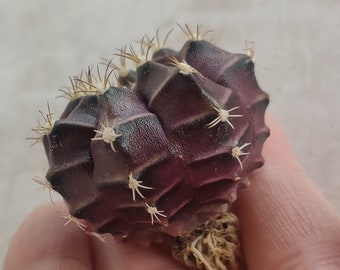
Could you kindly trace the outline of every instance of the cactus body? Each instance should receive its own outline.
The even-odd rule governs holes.
[[[70,101],[59,120],[55,121],[50,132],[42,137],[50,166],[46,177],[53,188],[63,196],[73,217],[88,220],[99,233],[108,232],[117,237],[145,236],[150,242],[158,233],[173,236],[187,236],[199,225],[220,214],[226,205],[231,204],[236,198],[237,189],[247,181],[246,176],[264,163],[260,152],[269,132],[264,122],[264,113],[268,103],[268,96],[259,87],[254,76],[254,62],[246,55],[228,53],[206,41],[191,39],[178,52],[163,48],[154,53],[151,59],[139,64],[135,71],[129,71],[128,75],[119,77],[120,87],[111,87],[100,93],[79,95]]]

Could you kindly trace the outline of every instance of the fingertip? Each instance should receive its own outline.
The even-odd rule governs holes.
[[[46,205],[39,207],[30,214],[23,222],[14,236],[9,247],[4,266],[4,270],[18,270],[61,269],[65,270],[124,269],[187,269],[181,266],[172,258],[170,252],[165,252],[161,247],[156,247],[145,248],[132,242],[128,243],[118,243],[110,234],[104,235],[105,242],[87,234],[74,223],[65,224],[68,220],[62,218],[61,215],[67,215],[68,211],[66,207],[63,203],[57,203],[54,205]]]
[[[340,261],[340,221],[336,212],[322,196],[298,164],[281,129],[275,121],[269,118],[267,123],[271,129],[271,135],[264,146],[263,153],[265,160],[265,165],[253,173],[250,177],[251,184],[249,188],[240,190],[238,199],[234,205],[234,209],[240,220],[242,239],[245,255],[249,269],[306,269],[300,267],[304,264],[321,262],[327,260],[332,267]],[[290,263],[296,264],[290,268]]]
[[[4,265],[4,270],[25,269],[79,269],[83,270],[91,269],[91,256],[88,239],[84,232],[82,231],[73,224],[69,224],[65,227],[65,220],[61,217],[61,213],[68,213],[67,209],[63,203],[57,203],[54,205],[46,205],[39,207],[30,214],[23,222],[13,237],[9,246]]]

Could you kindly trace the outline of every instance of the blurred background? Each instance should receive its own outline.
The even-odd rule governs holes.
[[[94,66],[103,58],[111,58],[122,46],[141,39],[143,35],[154,36],[158,27],[163,37],[170,29],[175,28],[167,44],[178,50],[186,38],[175,24],[187,24],[194,28],[198,23],[206,30],[215,30],[209,35],[219,47],[232,52],[244,53],[245,40],[254,41],[257,79],[262,89],[269,93],[271,101],[268,111],[282,126],[299,161],[325,197],[340,211],[340,35],[340,0],[299,0],[295,1],[279,0],[274,1],[254,0],[175,0],[167,1],[151,0],[137,1],[99,0],[95,1],[43,0],[0,0],[0,110],[1,114],[0,137],[0,229],[0,263],[2,263],[11,237],[27,214],[40,204],[50,202],[48,191],[39,191],[39,186],[32,181],[33,176],[44,176],[48,166],[41,143],[31,147],[32,142],[24,139],[33,135],[31,131],[40,117],[39,110],[46,111],[48,101],[55,117],[58,117],[67,103],[67,99],[55,98],[61,94],[57,90],[69,84],[68,77],[76,75],[89,66]],[[58,200],[58,196],[53,193],[53,199]]]

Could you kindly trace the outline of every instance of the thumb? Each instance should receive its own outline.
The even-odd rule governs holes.
[[[272,134],[265,145],[263,153],[266,161],[265,165],[250,176],[251,187],[239,191],[239,198],[235,203],[235,211],[240,220],[245,255],[249,269],[259,269],[263,270],[270,269],[340,269],[340,219],[336,212],[321,195],[297,163],[281,130],[273,120],[269,119],[269,124]]]

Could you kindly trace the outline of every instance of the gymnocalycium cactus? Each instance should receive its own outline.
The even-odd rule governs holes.
[[[141,39],[141,57],[132,48],[119,50],[121,66],[117,66],[110,61],[106,63],[106,71],[101,73],[99,67],[95,73],[90,68],[79,76],[71,78],[71,88],[62,91],[71,100],[59,120],[53,120],[50,112],[45,116],[46,124],[37,128],[38,138],[44,145],[50,166],[46,176],[50,187],[61,194],[69,207],[70,216],[76,220],[85,219],[94,227],[95,234],[110,233],[117,238],[151,242],[156,238],[173,239],[173,255],[188,265],[202,269],[236,269],[239,249],[237,237],[237,218],[228,211],[228,206],[235,200],[238,188],[247,183],[248,174],[263,164],[261,153],[263,144],[270,133],[264,122],[264,115],[268,102],[268,95],[261,90],[256,82],[251,49],[249,54],[235,54],[227,52],[204,40],[197,26],[197,33],[186,27],[181,29],[187,34],[188,40],[179,51],[166,48],[159,42],[158,33],[155,39]],[[125,64],[126,58],[136,63],[136,70],[129,70]],[[117,75],[117,85],[113,86],[111,79],[113,72]]]

